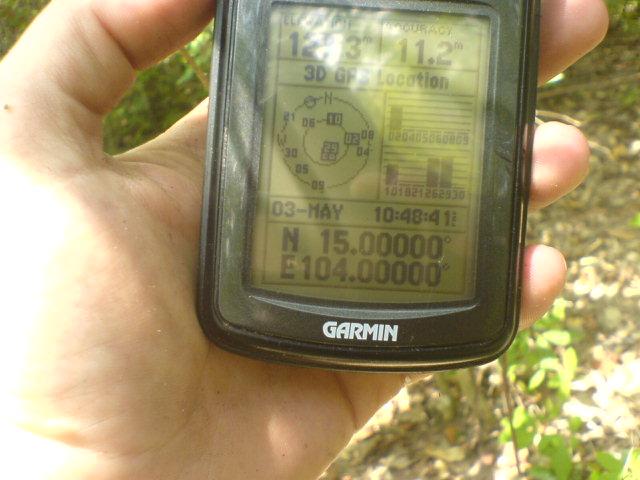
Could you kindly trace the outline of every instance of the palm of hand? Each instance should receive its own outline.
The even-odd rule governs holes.
[[[64,223],[64,240],[55,246],[48,270],[66,273],[46,280],[45,292],[32,292],[47,301],[43,308],[57,312],[57,321],[30,326],[39,341],[30,360],[37,367],[22,377],[20,391],[32,398],[22,426],[38,434],[113,457],[119,469],[140,468],[166,476],[168,468],[202,471],[214,463],[219,473],[244,471],[248,479],[259,469],[272,478],[286,478],[287,464],[299,464],[306,450],[315,452],[315,461],[304,466],[310,473],[320,471],[352,433],[403,381],[399,375],[345,374],[267,364],[238,357],[214,348],[201,333],[195,310],[196,275],[201,175],[199,164],[175,151],[162,138],[117,160],[108,157],[65,159],[66,164],[80,165],[74,174],[47,187],[47,215]],[[248,460],[241,466],[225,461],[230,452],[243,454]],[[108,465],[104,465],[105,476],[113,478]],[[223,445],[212,455],[210,445]],[[263,445],[261,451],[253,452],[253,445]],[[242,417],[242,427],[235,422]]]

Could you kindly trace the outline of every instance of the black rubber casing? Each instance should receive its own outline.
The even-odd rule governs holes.
[[[198,308],[200,323],[207,336],[223,349],[260,359],[326,368],[375,371],[419,371],[460,367],[489,362],[506,351],[517,333],[537,81],[539,22],[539,0],[432,1],[428,0],[302,0],[286,3],[443,12],[490,16],[493,25],[481,201],[476,294],[472,300],[454,304],[388,305],[329,302],[284,296],[256,290],[248,285],[248,242],[254,210],[260,155],[263,103],[259,101],[265,69],[269,9],[276,0],[219,0],[216,12],[209,125],[203,204]],[[328,320],[400,325],[397,343],[325,338],[321,328]]]

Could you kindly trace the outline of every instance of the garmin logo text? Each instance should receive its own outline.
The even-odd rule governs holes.
[[[339,323],[335,321],[329,321],[323,324],[323,332],[326,337],[334,339],[363,340],[370,340],[386,342],[397,342],[399,329],[398,325],[379,324],[372,324],[348,322]]]

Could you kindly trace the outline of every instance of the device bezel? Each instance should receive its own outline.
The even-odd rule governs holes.
[[[492,129],[487,126],[487,141],[491,141],[492,163],[497,169],[483,172],[483,189],[491,192],[482,198],[494,199],[481,202],[478,263],[491,271],[486,276],[494,283],[490,286],[478,283],[476,298],[457,304],[363,308],[362,305],[320,305],[279,296],[266,296],[236,283],[231,290],[219,279],[224,252],[221,248],[221,202],[231,200],[219,191],[225,181],[233,114],[238,115],[252,101],[253,115],[244,132],[234,132],[234,138],[240,134],[255,136],[259,100],[249,94],[240,107],[233,96],[232,75],[238,64],[251,70],[252,65],[246,55],[239,56],[236,22],[243,13],[237,9],[250,0],[219,0],[214,43],[208,152],[206,161],[198,313],[204,332],[216,343],[232,351],[271,360],[337,368],[366,370],[423,370],[428,368],[445,368],[488,361],[505,350],[516,334],[537,68],[538,0],[506,2],[504,0],[463,1],[465,2],[381,0],[361,1],[300,0],[296,2],[283,2],[274,0],[252,1],[255,17],[267,21],[264,9],[276,2],[414,9],[418,7],[453,13],[462,11],[485,15],[488,9],[495,13],[492,29],[496,42],[492,49],[494,72],[490,79]],[[323,337],[321,327],[328,320],[396,323],[402,326],[399,342],[391,345],[370,341],[333,340]],[[238,200],[245,203],[233,207],[238,212],[247,212],[247,202],[251,202],[250,181],[257,182],[256,169],[248,176],[244,196]],[[228,320],[222,303],[233,304],[237,314],[251,320],[243,325]],[[261,45],[253,50],[254,74],[257,78],[264,67],[259,53]],[[509,189],[500,195],[493,195],[497,188]],[[241,223],[248,229],[250,214]],[[264,24],[257,31],[264,32]]]

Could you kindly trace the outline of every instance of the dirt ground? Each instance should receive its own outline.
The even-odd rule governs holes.
[[[640,209],[640,38],[616,34],[608,37],[604,44],[569,70],[562,81],[541,90],[538,108],[541,121],[558,120],[579,126],[591,139],[590,175],[581,187],[554,205],[529,216],[528,240],[557,246],[567,257],[568,277],[563,297],[567,302],[567,323],[585,334],[577,346],[580,362],[577,376],[571,387],[571,398],[563,407],[563,416],[578,416],[585,422],[579,438],[592,453],[598,450],[617,452],[639,445],[640,396],[640,229],[630,225]],[[445,376],[438,374],[406,389],[379,411],[375,418],[362,430],[323,476],[323,480],[382,479],[505,479],[517,477],[512,445],[498,442],[499,428],[495,420],[506,416],[502,378],[497,363]],[[479,394],[493,412],[495,419],[480,419],[469,398]],[[569,428],[566,421],[559,421],[551,427],[561,433]],[[520,459],[526,467],[528,451],[520,450]],[[459,386],[472,384],[472,392]]]

